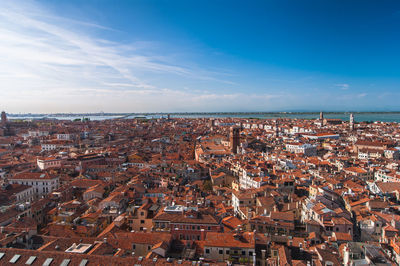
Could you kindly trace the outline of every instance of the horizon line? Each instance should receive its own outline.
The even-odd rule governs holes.
[[[308,114],[314,114],[322,112],[326,114],[345,113],[400,113],[400,109],[399,111],[324,111],[318,110],[320,111],[187,111],[175,112],[177,111],[169,112],[102,112],[104,111],[96,112],[80,112],[74,113],[70,112],[44,113],[6,113],[7,115],[12,116],[20,116],[33,115],[37,116],[44,115],[105,115],[123,115],[146,114],[206,114],[301,114],[299,113]]]

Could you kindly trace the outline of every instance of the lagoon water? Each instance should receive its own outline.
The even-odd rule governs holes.
[[[303,119],[315,119],[319,118],[319,113],[238,113],[236,114],[198,114],[200,115],[192,114],[187,115],[181,114],[175,115],[171,115],[171,117],[230,117],[247,118],[270,119],[282,118]],[[397,122],[400,122],[400,113],[353,113],[356,121],[360,122],[367,121]],[[350,113],[324,113],[324,118],[333,119],[341,119],[345,121],[349,120]]]
[[[246,112],[236,113],[171,113],[170,118],[225,118],[229,117],[236,118],[246,118],[269,119],[284,118],[311,119],[315,119],[319,118],[319,113],[315,112],[302,113],[288,112],[258,112],[256,113]],[[144,117],[149,119],[154,118],[167,117],[167,113],[138,113],[136,114],[103,114],[99,115],[93,114],[78,115],[80,114],[62,115],[10,115],[8,119],[15,120],[26,120],[47,119],[68,120],[72,120],[82,118],[88,118],[91,120],[100,120],[120,118],[127,118]],[[397,122],[400,122],[400,112],[354,112],[355,121],[359,122],[368,121]],[[334,112],[330,113],[324,113],[324,117],[327,118],[341,119],[345,121],[349,120],[350,112]]]

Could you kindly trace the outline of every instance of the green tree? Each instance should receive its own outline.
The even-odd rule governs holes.
[[[212,184],[210,180],[205,180],[203,183],[203,190],[209,191],[212,190]]]

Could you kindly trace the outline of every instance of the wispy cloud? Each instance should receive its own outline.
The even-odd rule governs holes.
[[[336,84],[334,85],[342,90],[348,90],[350,87],[350,85],[345,83],[341,84]]]
[[[119,41],[109,36],[124,35],[124,40],[131,39],[125,33],[97,22],[84,19],[80,21],[58,16],[45,7],[34,1],[21,1],[0,1],[0,107],[10,112],[81,112],[94,111],[129,112],[172,111],[271,111],[291,110],[303,107],[321,109],[321,102],[327,103],[330,108],[348,106],[356,102],[360,105],[370,99],[375,99],[371,93],[354,92],[354,84],[341,83],[330,85],[332,91],[311,89],[320,85],[314,81],[314,74],[301,73],[293,78],[293,72],[283,73],[268,70],[265,79],[251,80],[255,77],[265,75],[260,69],[252,77],[246,70],[242,72],[230,61],[211,67],[212,63],[204,63],[204,58],[198,61],[204,64],[195,65],[196,58],[201,58],[205,51],[198,51],[200,55],[194,55],[196,51],[189,55],[170,50],[173,45],[151,40],[140,40],[140,36],[135,36],[135,41]],[[388,96],[381,100],[388,99],[394,105],[395,97]]]
[[[151,53],[142,51],[151,47],[151,42],[144,41],[128,44],[97,37],[85,30],[86,26],[101,31],[115,31],[114,29],[91,22],[73,20],[56,16],[35,2],[26,2],[2,1],[0,5],[0,82],[3,86],[0,90],[0,97],[8,103],[6,107],[21,111],[34,111],[38,104],[43,104],[44,99],[56,101],[57,95],[66,100],[80,93],[82,98],[76,100],[83,104],[92,99],[86,94],[109,96],[114,102],[99,99],[99,106],[104,106],[109,109],[120,107],[114,96],[123,94],[131,97],[145,95],[153,95],[155,100],[159,100],[158,95],[166,95],[165,87],[172,84],[159,85],[158,76],[167,76],[169,80],[173,79],[184,78],[195,80],[211,81],[222,84],[236,84],[218,73],[197,67],[193,68],[175,62],[172,57],[163,54],[161,50]],[[30,110],[28,106],[11,106],[17,103],[19,99],[23,100],[25,94],[30,96],[32,101]],[[167,91],[172,95],[184,97],[188,100],[197,95],[189,93],[182,93],[177,89]],[[73,103],[63,102],[58,102],[60,107],[58,111],[67,109]],[[141,107],[152,102],[150,97],[141,103]],[[136,111],[133,105],[131,111]]]

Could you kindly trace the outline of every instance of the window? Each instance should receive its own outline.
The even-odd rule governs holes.
[[[209,254],[211,252],[209,251],[211,250],[207,249],[205,250],[206,254]]]
[[[148,250],[152,249],[151,248],[150,244],[148,247]]]
[[[249,256],[253,256],[253,252],[251,251],[249,251]]]
[[[211,229],[211,227],[209,225],[208,228],[209,232]]]
[[[244,250],[240,253],[243,255],[246,255],[246,252]]]
[[[140,223],[143,224],[146,222],[144,220],[140,220]]]
[[[226,250],[226,254],[229,254],[230,252],[230,250]]]
[[[336,232],[340,231],[339,230],[338,226],[337,228],[336,226]]]
[[[223,250],[221,248],[219,251],[219,254],[223,254]]]

